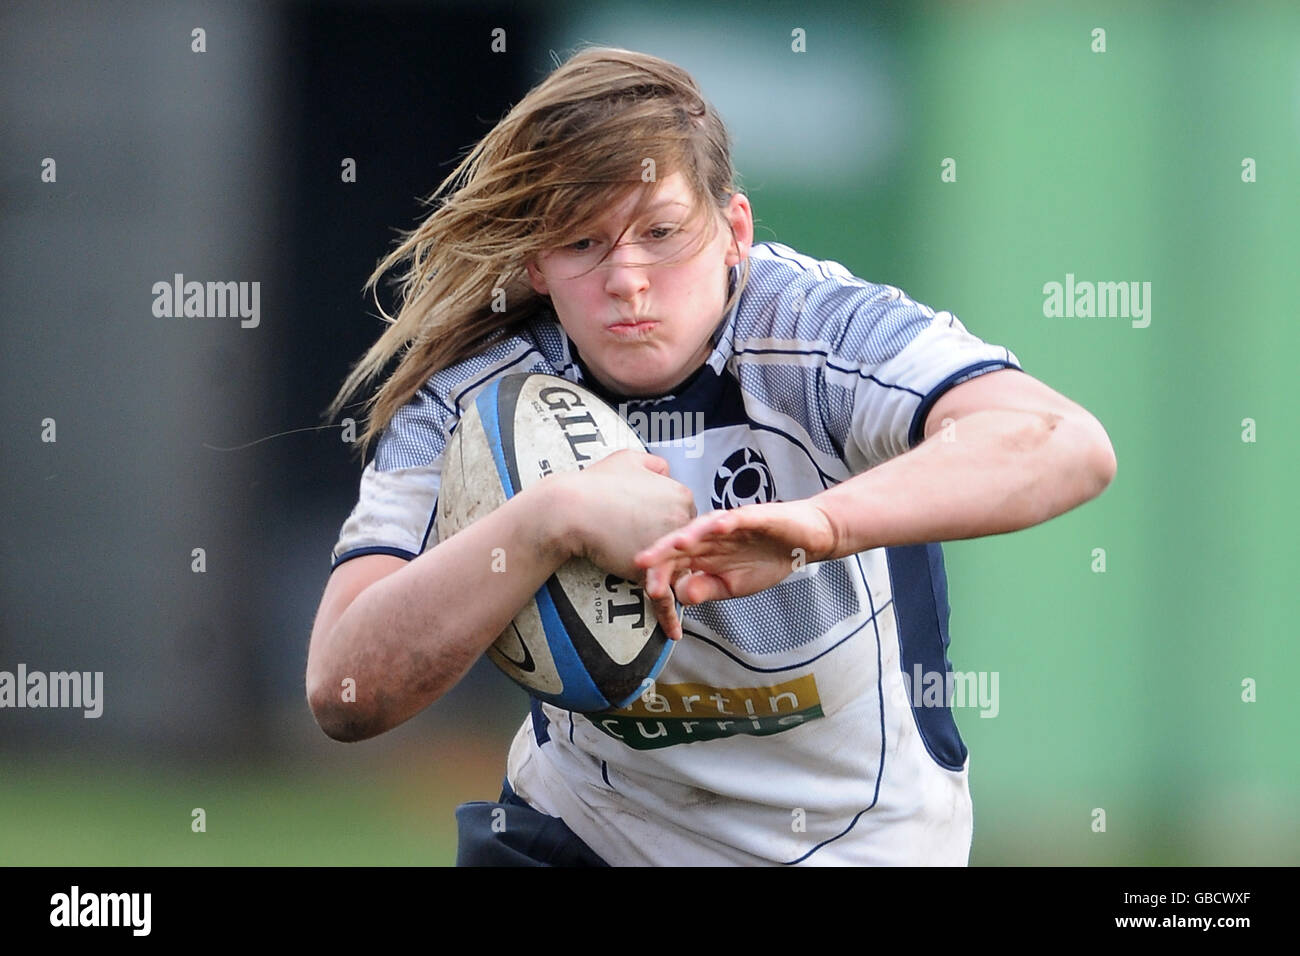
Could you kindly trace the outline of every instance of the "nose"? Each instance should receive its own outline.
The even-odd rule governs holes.
[[[630,299],[649,288],[649,263],[645,262],[646,251],[635,243],[630,243],[625,237],[615,245],[603,265],[605,272],[605,288],[608,293],[623,299]]]

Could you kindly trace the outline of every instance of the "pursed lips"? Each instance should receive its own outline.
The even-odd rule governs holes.
[[[657,320],[645,318],[629,318],[620,320],[607,326],[607,331],[620,337],[645,333],[658,324]]]

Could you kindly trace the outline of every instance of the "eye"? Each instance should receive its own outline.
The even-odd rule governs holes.
[[[567,251],[577,252],[583,252],[587,251],[591,248],[592,240],[588,238],[584,238],[568,244],[564,247]]]
[[[650,229],[648,232],[651,238],[655,240],[660,240],[668,238],[676,231],[676,227],[672,226],[658,226]]]

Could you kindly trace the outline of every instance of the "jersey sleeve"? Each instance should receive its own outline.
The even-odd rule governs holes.
[[[389,554],[410,560],[438,542],[432,524],[440,484],[442,455],[454,414],[427,384],[396,412],[378,440],[374,457],[362,472],[358,501],[343,525],[331,555],[331,569],[352,558],[367,554]]]
[[[374,553],[389,554],[410,560],[439,543],[433,521],[441,483],[443,453],[464,409],[468,407],[479,390],[498,377],[512,373],[535,372],[562,375],[573,368],[558,327],[542,322],[432,375],[394,415],[377,440],[374,459],[363,469],[357,503],[344,523],[331,555],[332,569],[351,558]]]
[[[860,303],[846,319],[833,352],[824,367],[825,400],[828,411],[826,425],[852,471],[859,472],[905,452],[923,441],[926,416],[943,393],[956,385],[983,374],[1006,368],[1020,369],[1019,359],[1006,347],[988,343],[970,333],[955,315],[917,303],[893,286],[875,286],[875,294]]]

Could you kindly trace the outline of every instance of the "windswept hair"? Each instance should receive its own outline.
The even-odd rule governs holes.
[[[425,202],[435,210],[380,261],[364,286],[373,295],[382,276],[398,267],[399,307],[395,319],[374,299],[388,327],[351,370],[325,415],[333,421],[351,397],[402,352],[398,365],[366,404],[369,409],[359,445],[361,456],[398,411],[434,373],[478,352],[542,312],[550,303],[530,286],[524,264],[530,257],[573,241],[582,230],[640,187],[634,221],[652,198],[645,171],[656,181],[679,171],[695,197],[692,221],[711,213],[717,228],[730,196],[737,190],[726,126],[685,69],[653,56],[615,48],[591,47],[578,52],[531,90],[468,154]],[[730,310],[748,278],[748,261],[719,319]],[[702,229],[701,243],[715,233]]]

